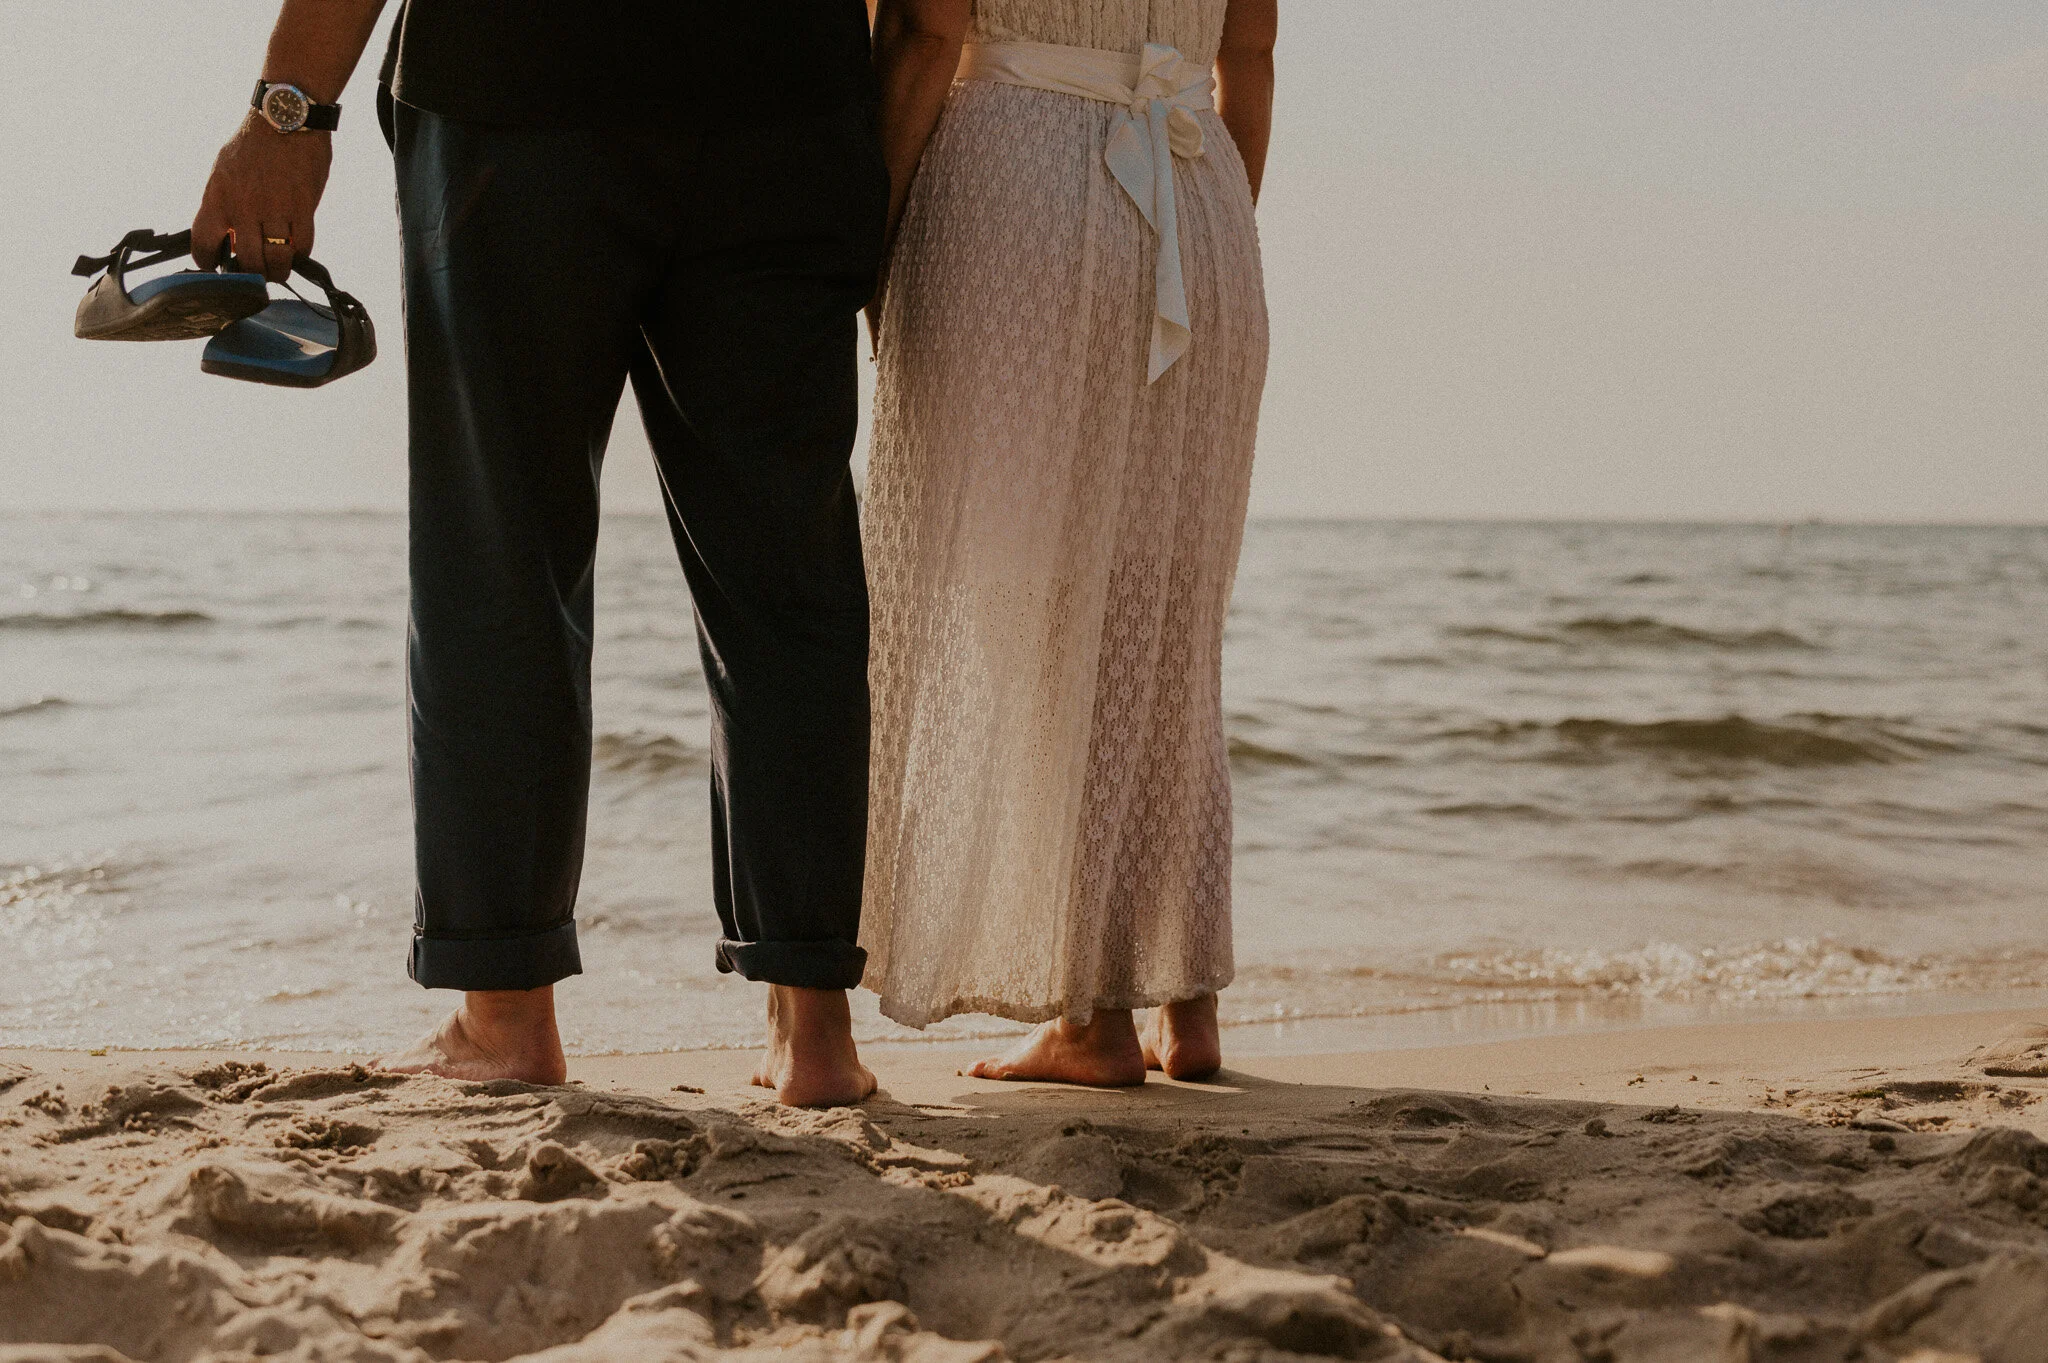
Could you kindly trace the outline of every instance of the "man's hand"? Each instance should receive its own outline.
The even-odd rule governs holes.
[[[192,255],[200,268],[214,269],[226,240],[232,237],[232,255],[238,268],[282,283],[290,273],[294,259],[312,252],[315,214],[328,177],[332,157],[331,134],[317,131],[279,133],[253,110],[218,155],[192,226]]]
[[[218,156],[191,229],[194,260],[209,270],[217,264],[223,239],[233,235],[233,256],[240,269],[283,283],[296,259],[311,254],[315,215],[330,170],[332,133],[306,130],[281,135],[253,109]],[[318,103],[337,103],[369,38],[385,0],[284,0],[261,69],[266,80],[292,83]]]

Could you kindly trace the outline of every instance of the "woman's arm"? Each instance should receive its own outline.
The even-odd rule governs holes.
[[[1229,0],[1216,66],[1218,112],[1235,143],[1244,163],[1254,202],[1260,192],[1269,141],[1275,77],[1273,54],[1277,33],[1277,0]]]
[[[971,17],[971,0],[869,0],[874,26],[874,56],[881,92],[879,135],[891,182],[887,239],[893,241],[918,164],[940,116],[952,84]]]

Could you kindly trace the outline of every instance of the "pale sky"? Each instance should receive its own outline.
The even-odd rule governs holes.
[[[2012,0],[1283,0],[1275,145],[1260,217],[1275,335],[1254,490],[1255,515],[2048,521],[2048,3]],[[198,342],[119,346],[72,339],[73,256],[104,251],[128,228],[186,226],[214,152],[245,107],[275,4],[270,0],[0,0],[0,240],[0,508],[401,508],[404,494],[401,320],[390,163],[374,123],[374,52],[351,86],[317,252],[377,319],[384,354],[370,370],[313,393],[264,388],[200,374]],[[643,440],[623,412],[606,474],[609,509],[656,506]]]

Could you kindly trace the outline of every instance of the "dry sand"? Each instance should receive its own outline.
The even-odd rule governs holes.
[[[537,1359],[594,1363],[752,1357],[950,1363],[995,1359],[1391,1359],[1783,1361],[2048,1361],[2048,1077],[1986,1077],[1980,1057],[2028,1018],[1984,1013],[1543,1037],[1488,1046],[1259,1060],[1217,1082],[1112,1093],[986,1083],[954,1076],[958,1058],[907,1048],[872,1052],[886,1092],[859,1109],[793,1113],[744,1088],[747,1056],[689,1054],[580,1060],[577,1084],[556,1088],[387,1077],[323,1056],[0,1052],[0,1361]]]

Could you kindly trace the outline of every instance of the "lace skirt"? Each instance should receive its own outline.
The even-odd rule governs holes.
[[[1188,352],[1153,385],[1146,382],[1157,239],[1102,162],[1109,106],[1052,92],[969,81],[957,87],[917,175],[888,277],[863,533],[873,602],[871,808],[861,943],[870,953],[865,980],[889,1017],[914,1027],[970,1010],[1030,1021],[1187,999],[1220,989],[1231,980],[1229,768],[1220,707],[1221,640],[1242,534],[1267,350],[1267,321],[1253,211],[1241,161],[1219,118],[1204,113],[1205,155],[1175,163],[1180,236],[1193,339]]]

